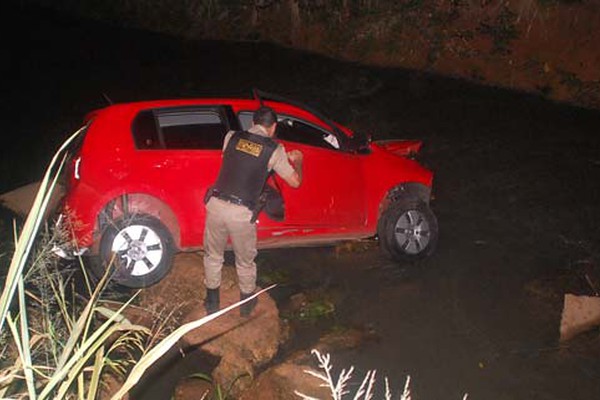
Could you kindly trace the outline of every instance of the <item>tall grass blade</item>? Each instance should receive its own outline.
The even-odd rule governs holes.
[[[22,276],[20,276],[18,282],[19,307],[20,323],[20,330],[21,340],[24,345],[22,355],[23,369],[30,400],[36,400],[37,397],[35,387],[35,382],[32,369],[32,362],[30,348],[30,341],[29,330],[26,306],[24,284]]]
[[[99,386],[100,378],[103,370],[105,349],[103,345],[96,353],[95,360],[91,377],[87,396],[87,400],[94,400],[96,399]]]
[[[74,350],[82,336],[86,336],[85,332],[87,332],[92,319],[91,317],[98,298],[108,278],[108,274],[104,274],[104,275],[92,294],[85,307],[69,335],[69,338],[64,348],[58,363],[57,366],[57,370],[61,370],[64,366]],[[132,301],[137,296],[138,292],[128,301]]]
[[[65,151],[71,142],[82,132],[85,127],[82,127],[68,138],[60,147],[54,155],[41,183],[30,211],[27,217],[13,255],[0,300],[0,332],[2,331],[17,285],[17,278],[21,276],[40,225],[50,199],[51,195],[63,166],[66,159]],[[59,164],[52,177],[53,171],[58,162]]]
[[[75,378],[79,376],[80,372],[85,366],[89,360],[108,340],[111,336],[121,331],[131,332],[136,330],[141,331],[146,331],[146,327],[132,325],[127,323],[121,323],[119,324],[113,324],[102,330],[102,334],[97,336],[92,340],[87,341],[82,346],[82,351],[76,353],[72,359],[73,362],[68,363],[68,368],[65,369],[65,375],[56,383],[60,383],[57,394],[51,399],[56,400],[64,399]],[[40,394],[40,400],[44,398],[50,393],[44,389],[43,396]],[[48,384],[45,389],[49,386]]]
[[[89,353],[90,349],[96,349],[103,344],[107,337],[105,333],[111,330],[111,325],[120,329],[116,330],[123,330],[127,329],[134,330],[147,330],[147,328],[124,323],[122,324],[114,325],[115,320],[123,311],[136,298],[133,296],[110,318],[106,321],[88,338],[81,343],[62,367],[56,370],[54,374],[48,382],[39,396],[40,400],[46,398],[67,376],[84,356],[90,357]]]

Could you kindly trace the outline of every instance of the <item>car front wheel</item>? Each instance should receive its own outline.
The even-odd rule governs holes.
[[[431,255],[435,248],[438,238],[438,226],[436,218],[428,204],[421,201],[413,201],[401,200],[391,204],[381,215],[378,226],[378,234],[382,250],[394,260],[407,262],[420,260]]]
[[[156,283],[166,276],[171,267],[174,250],[172,237],[168,229],[156,218],[146,215],[136,215],[116,221],[106,229],[101,238],[100,247],[101,264],[106,268],[111,265],[111,279],[124,286],[132,288],[141,288],[150,286]]]

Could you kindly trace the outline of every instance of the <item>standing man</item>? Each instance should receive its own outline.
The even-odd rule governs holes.
[[[206,205],[206,222],[204,234],[204,257],[206,296],[204,304],[208,315],[220,309],[220,296],[221,272],[224,259],[224,253],[228,238],[231,238],[240,290],[240,299],[244,300],[255,292],[257,271],[254,259],[257,254],[256,243],[257,238],[255,222],[251,220],[261,193],[271,170],[275,171],[287,184],[294,188],[299,187],[302,181],[302,167],[303,155],[297,149],[286,154],[284,147],[273,140],[277,125],[277,115],[270,107],[261,107],[253,114],[253,126],[247,131],[229,131],[224,140],[222,165],[211,196]],[[256,305],[256,299],[241,305],[240,314],[248,317]]]

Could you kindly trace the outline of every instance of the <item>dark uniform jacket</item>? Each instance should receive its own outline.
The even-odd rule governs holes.
[[[214,189],[214,195],[222,199],[246,206],[251,209],[255,207],[269,175],[268,163],[278,144],[270,138],[245,131],[240,131],[233,134],[224,151],[222,165]]]

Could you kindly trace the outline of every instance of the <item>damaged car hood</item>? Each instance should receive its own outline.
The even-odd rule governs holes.
[[[406,157],[410,157],[414,156],[419,153],[422,145],[422,141],[414,140],[401,140],[394,139],[390,140],[380,140],[374,141],[374,144],[383,149],[398,156]]]

